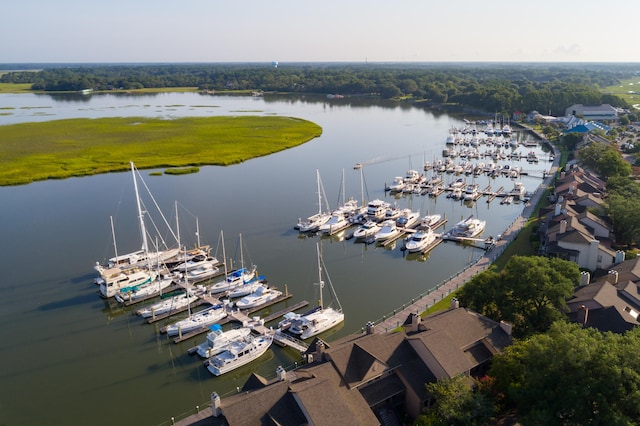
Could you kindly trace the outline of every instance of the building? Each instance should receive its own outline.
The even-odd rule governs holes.
[[[317,338],[310,350],[309,363],[289,372],[279,368],[275,380],[268,381],[254,374],[237,394],[222,399],[212,393],[212,414],[204,418],[190,418],[178,424],[191,425],[217,424],[226,425],[266,424],[277,425],[372,425],[387,424],[387,417],[396,417],[400,412],[412,418],[416,418],[431,401],[424,384],[463,375],[470,377],[483,377],[494,354],[500,353],[512,342],[510,326],[504,323],[498,323],[469,310],[454,305],[451,309],[433,314],[422,319],[417,314],[410,315],[404,325],[404,332],[376,334],[373,324],[368,324],[366,333],[348,336],[328,345]]]
[[[617,120],[618,116],[617,111],[614,107],[609,104],[594,105],[574,104],[565,109],[565,113],[566,117],[571,115],[584,118],[586,120]]]

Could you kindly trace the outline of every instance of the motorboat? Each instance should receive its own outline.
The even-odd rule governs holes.
[[[246,339],[251,333],[251,328],[244,327],[223,331],[221,326],[218,324],[214,324],[210,326],[210,330],[207,334],[205,342],[202,343],[196,347],[196,351],[199,356],[207,359],[228,349],[232,342]]]
[[[273,342],[273,333],[259,336],[248,336],[244,339],[234,341],[230,343],[228,349],[210,358],[205,364],[208,371],[217,376],[224,374],[257,359],[267,351]]]
[[[190,271],[199,267],[206,264],[210,264],[215,265],[220,263],[216,258],[211,256],[207,256],[203,254],[199,254],[190,258],[184,262],[179,263],[175,265],[172,269],[177,271],[184,272]]]
[[[153,282],[157,277],[157,273],[146,269],[122,269],[115,267],[101,271],[100,277],[96,278],[96,282],[99,286],[101,297],[106,298],[115,297],[122,289],[138,287]]]
[[[470,217],[459,222],[449,231],[448,236],[455,238],[473,238],[477,236],[483,232],[486,225],[486,221],[475,218],[471,215]]]
[[[252,293],[246,296],[235,302],[235,306],[239,309],[247,309],[257,307],[263,305],[272,301],[276,299],[282,295],[282,292],[276,289],[262,285],[261,285]]]
[[[178,274],[169,274],[165,276],[158,275],[155,280],[142,285],[137,285],[121,288],[115,296],[114,296],[117,301],[121,303],[131,303],[140,301],[161,294],[163,290],[171,286],[179,276]]]
[[[319,231],[324,234],[332,235],[348,227],[352,224],[348,219],[346,215],[341,212],[332,212],[330,219],[319,227]]]
[[[521,182],[514,182],[514,187],[509,191],[507,195],[519,200],[523,198],[525,193],[525,189],[523,183]]]
[[[367,216],[371,219],[375,221],[379,221],[383,219],[386,211],[390,204],[386,202],[379,199],[374,199],[367,204]]]
[[[476,200],[479,196],[478,188],[478,184],[473,183],[475,184],[468,184],[465,189],[463,196],[464,201],[472,201]]]
[[[434,214],[430,215],[426,215],[421,218],[420,217],[420,222],[419,227],[427,226],[430,227],[434,227],[441,220],[442,216],[439,214]]]
[[[424,250],[435,241],[437,236],[433,231],[431,227],[425,226],[426,227],[421,227],[418,231],[411,234],[406,241],[405,246],[406,250],[410,252],[420,252]]]
[[[354,232],[353,237],[357,239],[363,239],[374,236],[379,230],[380,232],[381,227],[380,223],[369,220],[362,225],[357,228]]]
[[[183,333],[187,333],[207,327],[224,319],[227,315],[224,305],[216,304],[190,315],[184,319],[167,326],[166,331],[169,336],[179,335]]]
[[[193,283],[204,281],[213,277],[220,273],[220,269],[212,263],[208,262],[205,262],[191,270],[187,271],[185,275],[188,280]]]
[[[392,192],[402,192],[404,189],[406,185],[404,178],[400,176],[396,176],[391,184],[387,185],[386,190]]]
[[[162,315],[180,311],[188,306],[192,303],[198,300],[199,296],[205,293],[206,289],[202,286],[197,286],[193,289],[189,289],[185,292],[181,294],[166,298],[159,302],[149,306],[147,306],[138,310],[136,313],[144,318],[152,317],[158,315]]]
[[[375,235],[375,241],[384,241],[396,236],[400,233],[400,231],[397,226],[395,220],[385,220],[382,224],[381,228]]]
[[[252,293],[258,289],[258,287],[262,286],[265,278],[261,275],[258,279],[245,283],[237,287],[233,290],[227,293],[227,297],[232,299],[241,297],[246,296]]]
[[[227,291],[231,291],[251,281],[255,278],[256,271],[256,267],[255,265],[250,268],[240,268],[228,274],[224,279],[213,284],[209,287],[209,291],[213,294]]]
[[[406,209],[402,209],[399,216],[396,220],[396,225],[401,228],[410,228],[414,226],[419,221],[420,217],[420,213],[416,211],[412,211],[411,209],[407,208]]]

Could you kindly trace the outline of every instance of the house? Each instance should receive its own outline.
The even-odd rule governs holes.
[[[638,286],[630,281],[623,284],[616,284],[609,279],[603,280],[580,287],[567,302],[570,310],[569,319],[580,324],[584,327],[593,327],[603,332],[608,331],[619,333],[623,333],[639,325],[638,317],[640,310],[637,299],[628,298],[629,290],[638,293]]]
[[[577,263],[581,267],[593,272],[599,269],[605,269],[624,260],[624,253],[612,249],[612,235],[609,223],[594,212],[604,211],[604,202],[602,196],[605,190],[605,184],[601,179],[590,172],[575,165],[573,165],[562,172],[556,182],[551,200],[556,200],[554,205],[540,209],[538,230],[540,237],[539,254],[549,256],[557,257]]]
[[[582,117],[587,120],[616,120],[618,117],[617,110],[609,104],[594,105],[574,104],[565,109],[565,116],[570,116],[570,115]]]
[[[411,418],[417,417],[432,400],[424,384],[463,375],[479,378],[484,375],[494,354],[501,353],[511,342],[510,326],[505,323],[498,323],[467,309],[452,306],[449,310],[436,313],[423,318],[413,314],[408,317],[402,332],[388,333],[376,333],[374,324],[368,324],[365,333],[347,336],[329,345],[318,339],[314,342],[310,362],[289,372],[279,369],[275,379],[268,381],[253,374],[239,393],[222,399],[214,392],[212,396],[212,415],[205,419],[190,418],[179,424],[220,424],[233,425],[256,424],[371,425],[386,424],[385,417],[401,411]]]

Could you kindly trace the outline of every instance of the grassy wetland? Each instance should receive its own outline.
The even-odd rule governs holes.
[[[139,169],[154,168],[181,168],[205,165],[217,165],[226,166],[287,149],[304,143],[321,135],[323,129],[315,123],[296,118],[272,116],[191,117],[168,120],[142,117],[86,119],[73,119],[0,126],[0,186],[25,184],[35,181],[83,176],[127,170],[132,160]]]

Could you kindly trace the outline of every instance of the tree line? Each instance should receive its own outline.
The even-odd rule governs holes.
[[[47,67],[37,71],[11,71],[0,76],[0,83],[30,83],[33,90],[51,91],[110,90],[129,90],[147,88],[197,87],[202,90],[226,91],[231,90],[261,90],[268,92],[357,95],[373,95],[385,98],[407,98],[439,104],[455,104],[498,113],[525,112],[536,110],[554,115],[563,115],[566,107],[574,103],[593,104],[608,103],[614,106],[628,108],[626,101],[614,95],[601,93],[599,88],[616,84],[634,74],[635,70],[631,65],[619,64],[371,64],[301,64],[275,66],[262,64],[158,64],[136,65],[90,65]]]

